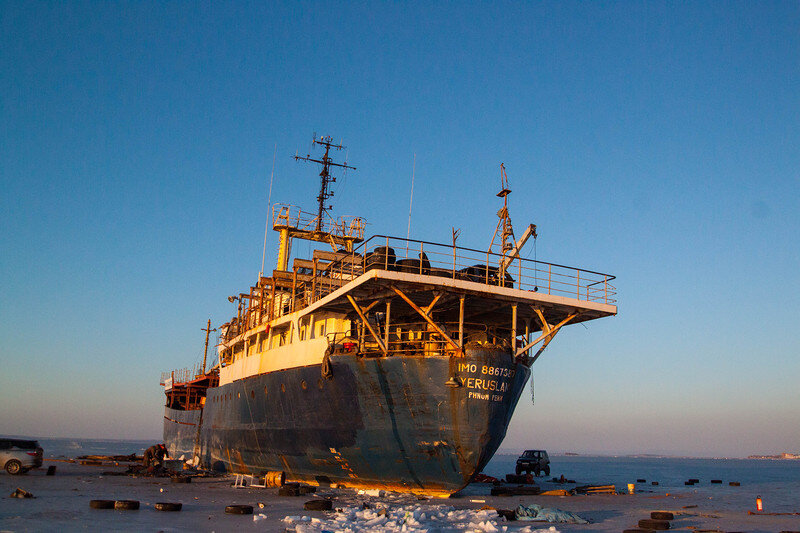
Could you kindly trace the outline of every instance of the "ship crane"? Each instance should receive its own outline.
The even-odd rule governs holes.
[[[497,213],[499,220],[489,247],[490,251],[499,231],[501,235],[500,242],[502,259],[500,261],[500,279],[503,280],[505,271],[511,262],[518,257],[521,250],[530,237],[537,238],[536,224],[529,224],[522,236],[515,242],[515,236],[508,208],[508,197],[512,192],[509,188],[508,178],[503,162],[500,166],[501,174],[501,191],[495,195],[503,199],[503,206]]]

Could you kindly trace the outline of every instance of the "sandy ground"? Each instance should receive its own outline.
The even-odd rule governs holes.
[[[358,506],[367,501],[372,507],[412,505],[434,512],[442,506],[476,510],[484,506],[512,509],[521,503],[527,505],[535,503],[576,513],[592,523],[585,525],[553,524],[559,532],[619,532],[637,525],[638,520],[649,517],[650,510],[666,510],[675,513],[672,529],[691,531],[711,530],[716,531],[779,532],[800,529],[800,516],[748,516],[747,511],[718,510],[727,506],[720,498],[712,502],[690,491],[679,493],[639,493],[632,495],[550,496],[489,496],[490,485],[474,484],[466,488],[462,497],[421,501],[414,496],[392,494],[381,497],[362,496],[351,490],[320,489],[314,496],[282,497],[277,495],[277,489],[241,489],[232,487],[232,478],[196,478],[189,484],[171,483],[169,478],[141,478],[102,475],[104,471],[125,469],[47,462],[42,469],[18,476],[0,473],[0,531],[287,531],[286,516],[327,517],[325,512],[303,510],[304,502],[314,497],[328,497],[334,500],[334,507]],[[142,507],[137,511],[94,510],[88,506],[91,499],[139,500]],[[224,511],[225,505],[248,504],[267,517],[254,521],[253,516],[228,515]],[[524,522],[506,522],[499,518],[495,524],[513,533],[524,527],[547,529],[551,524]],[[157,502],[182,502],[183,511],[170,513],[156,511],[152,505]],[[8,497],[18,486],[34,494],[33,500]],[[45,476],[45,470],[51,463],[57,466],[56,476]],[[539,481],[543,489],[562,488],[558,485]]]

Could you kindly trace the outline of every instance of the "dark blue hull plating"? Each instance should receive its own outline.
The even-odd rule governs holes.
[[[170,458],[179,458],[183,456],[186,461],[193,459],[195,452],[195,447],[198,441],[198,428],[201,418],[201,410],[178,410],[167,407],[165,410],[164,421],[164,442],[167,447]]]
[[[514,362],[508,349],[478,347],[466,349],[466,357],[390,357],[370,358],[342,355],[331,357],[332,379],[323,378],[319,365],[277,371],[250,377],[208,390],[198,442],[201,463],[219,471],[254,473],[285,471],[288,478],[358,487],[376,487],[433,494],[449,494],[462,488],[486,465],[501,443],[530,371],[525,365]],[[171,454],[192,454],[200,411],[181,417],[167,408],[163,435]]]

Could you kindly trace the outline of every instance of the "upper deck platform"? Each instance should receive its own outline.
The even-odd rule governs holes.
[[[616,289],[611,283],[616,277],[608,274],[513,256],[505,257],[498,254],[460,247],[386,236],[373,236],[351,252],[315,251],[312,259],[295,259],[291,271],[275,271],[271,278],[263,278],[248,296],[249,306],[241,316],[241,323],[229,329],[222,341],[227,342],[253,328],[291,314],[303,315],[323,308],[330,311],[348,313],[353,311],[351,298],[367,304],[380,301],[393,303],[392,315],[431,306],[432,298],[437,297],[435,311],[440,320],[451,321],[464,318],[488,324],[508,324],[509,310],[515,307],[516,325],[537,331],[542,318],[552,325],[568,317],[574,323],[617,314]]]
[[[436,298],[435,310],[439,321],[455,324],[459,319],[474,323],[478,322],[491,326],[510,327],[511,306],[516,306],[516,328],[521,332],[527,326],[531,332],[541,330],[536,311],[540,311],[549,324],[559,323],[571,315],[576,315],[569,322],[574,323],[615,315],[617,311],[617,305],[509,287],[493,286],[478,282],[460,279],[449,279],[437,276],[375,269],[367,272],[314,303],[308,310],[323,309],[336,312],[347,313],[353,310],[349,297],[366,304],[378,301],[392,301],[392,316],[414,315],[415,310],[411,304],[424,309]],[[461,315],[462,297],[463,301],[463,315]]]

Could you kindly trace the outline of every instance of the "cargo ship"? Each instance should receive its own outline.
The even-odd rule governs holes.
[[[524,258],[519,255],[525,243],[536,236],[536,225],[529,224],[517,240],[508,211],[509,181],[501,164],[498,223],[487,250],[459,247],[455,230],[452,243],[444,244],[384,235],[364,236],[365,221],[357,217],[333,218],[329,211],[331,172],[355,168],[333,160],[332,153],[343,148],[329,137],[315,137],[312,147],[325,151],[323,156],[294,157],[321,166],[316,213],[281,204],[272,205],[272,227],[280,235],[277,265],[270,275],[261,274],[249,290],[227,298],[237,305],[237,315],[217,329],[219,335],[215,365],[161,375],[165,393],[164,440],[170,454],[214,471],[260,476],[280,472],[282,478],[326,486],[395,490],[442,497],[461,490],[486,465],[500,445],[534,363],[564,326],[617,314],[613,275]],[[291,257],[291,244],[296,238],[320,243],[309,258]],[[206,349],[211,326],[206,327]]]

